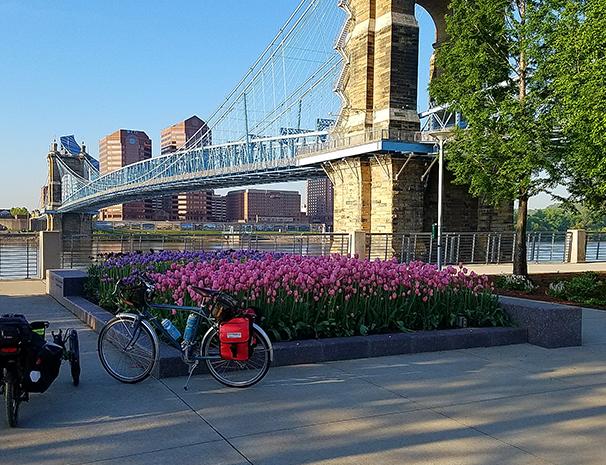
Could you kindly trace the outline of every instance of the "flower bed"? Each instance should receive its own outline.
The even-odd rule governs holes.
[[[185,255],[163,253],[130,255],[110,259],[92,267],[89,287],[99,287],[98,299],[102,306],[110,307],[116,304],[109,292],[117,279],[142,271],[148,273],[157,284],[159,302],[194,305],[200,298],[187,287],[193,285],[225,290],[261,310],[263,326],[273,340],[286,340],[453,328],[463,316],[469,326],[505,326],[508,318],[499,307],[487,277],[469,273],[463,268],[450,267],[438,272],[435,266],[419,262],[401,264],[394,261],[370,261],[338,256],[322,257],[304,257],[292,255],[263,254],[256,252],[191,253]]]
[[[596,308],[606,309],[606,273],[588,272],[559,272],[555,273],[532,274],[529,278],[513,277],[509,275],[503,275],[495,277],[494,284],[499,294],[545,301]],[[512,285],[512,281],[518,283],[523,281],[527,284],[523,286]]]

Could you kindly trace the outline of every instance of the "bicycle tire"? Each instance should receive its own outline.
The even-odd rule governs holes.
[[[272,348],[271,343],[267,337],[254,326],[253,333],[253,337],[256,338],[257,344],[250,359],[246,361],[235,361],[219,359],[206,359],[205,362],[210,374],[220,383],[227,386],[237,388],[247,388],[257,383],[263,379],[267,373],[271,364],[272,354]],[[201,355],[204,357],[217,357],[219,353],[219,342],[218,331],[213,328],[207,332],[201,346]],[[250,376],[246,376],[248,372]]]
[[[70,369],[72,380],[73,386],[78,386],[80,381],[81,368],[80,361],[79,342],[78,335],[76,330],[72,329],[69,334],[68,339],[68,343],[69,359]]]
[[[4,391],[7,423],[11,427],[16,427],[18,423],[18,417],[19,405],[20,401],[17,383],[10,378],[5,381]]]
[[[156,364],[156,358],[159,350],[156,335],[143,320],[136,329],[140,334],[133,333],[133,327],[137,320],[137,316],[125,314],[114,317],[106,324],[99,334],[98,343],[98,354],[103,367],[112,377],[121,382],[129,384],[134,384],[142,381],[149,377]],[[139,366],[137,374],[131,375],[121,372],[117,364],[109,361],[115,353],[121,354],[130,368]],[[130,349],[125,343],[132,340]]]

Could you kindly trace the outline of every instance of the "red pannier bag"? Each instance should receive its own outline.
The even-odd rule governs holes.
[[[245,361],[249,359],[251,354],[251,342],[253,331],[251,318],[243,317],[236,317],[224,322],[220,324],[219,330],[220,350],[220,355],[222,359],[228,360]]]

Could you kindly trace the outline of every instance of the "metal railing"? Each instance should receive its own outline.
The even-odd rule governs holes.
[[[123,253],[156,250],[201,251],[226,250],[254,250],[312,256],[335,254],[346,255],[350,253],[350,235],[346,233],[229,233],[214,232],[203,234],[96,234],[92,236],[74,236],[66,238],[63,245],[62,268],[86,268],[97,256],[109,253]],[[515,232],[448,232],[443,235],[442,247],[445,264],[496,264],[512,262],[515,239]],[[366,235],[365,258],[386,260],[395,258],[402,262],[419,261],[437,263],[437,240],[429,233],[371,233]],[[571,251],[571,234],[566,232],[529,232],[526,237],[528,261],[538,263],[562,263],[570,261]],[[606,261],[606,233],[587,233],[587,261]],[[30,252],[30,262],[36,267],[35,252],[33,247]]]
[[[38,234],[24,234],[0,233],[0,279],[5,280],[28,279],[38,277]]]
[[[591,262],[606,261],[606,232],[587,232],[586,251],[586,261]]]
[[[474,233],[450,232],[444,233],[442,243],[444,260],[444,264],[495,264],[512,262],[515,239],[515,232],[478,232]],[[437,263],[437,240],[432,237],[431,233],[408,233],[400,234],[375,233],[366,235],[366,251],[368,259],[390,259],[395,258],[402,262],[418,260],[430,263]],[[533,262],[567,262],[570,255],[570,235],[565,232],[532,232],[527,234],[527,260]],[[606,259],[606,251],[603,258]]]
[[[337,133],[322,141],[301,146],[297,151],[297,157],[302,158],[313,156],[326,152],[329,152],[344,148],[376,142],[383,140],[410,141],[422,141],[420,133],[418,132],[390,129],[375,129],[347,135],[342,137]]]
[[[307,234],[277,233],[217,233],[193,235],[184,235],[168,234],[164,235],[144,234],[123,235],[109,234],[95,234],[91,236],[72,236],[65,239],[63,245],[62,268],[86,268],[100,255],[111,253],[127,253],[140,251],[161,250],[191,251],[249,250],[286,253],[310,256],[322,256],[332,254],[348,255],[349,251],[349,234],[340,233]]]

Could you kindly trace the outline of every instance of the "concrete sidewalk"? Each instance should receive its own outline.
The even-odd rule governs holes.
[[[538,263],[528,262],[528,268],[529,274],[556,273],[568,273],[589,271],[602,272],[606,272],[606,262],[571,263]],[[506,274],[511,274],[513,270],[513,266],[510,262],[506,264],[490,264],[484,265],[480,264],[464,265],[469,269],[481,274],[493,275]]]
[[[272,369],[264,381],[249,390],[226,389],[208,377],[194,377],[187,392],[183,390],[184,379],[149,380],[137,385],[122,385],[103,372],[96,354],[96,336],[44,293],[41,282],[15,283],[0,282],[0,307],[3,312],[22,312],[32,319],[50,319],[53,328],[75,327],[80,330],[83,363],[82,384],[76,388],[71,385],[67,365],[46,394],[32,396],[31,401],[22,406],[19,429],[9,429],[1,418],[0,463],[4,465],[49,464],[275,464],[470,465],[537,464],[604,465],[606,450],[606,312],[585,310],[585,347],[550,350],[528,345],[399,356]]]

